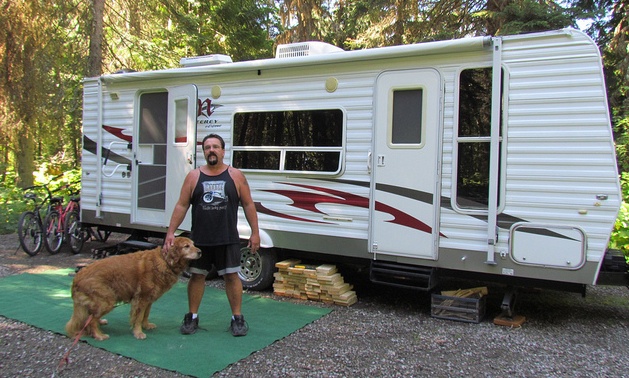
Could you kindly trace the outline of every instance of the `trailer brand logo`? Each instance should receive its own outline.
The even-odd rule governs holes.
[[[204,125],[205,128],[212,128],[220,126],[216,119],[210,119],[210,117],[214,112],[218,108],[223,105],[217,104],[213,104],[211,99],[207,98],[204,100],[198,99],[197,120],[198,125]]]

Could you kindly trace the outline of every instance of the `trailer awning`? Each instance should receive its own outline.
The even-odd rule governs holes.
[[[398,57],[406,57],[452,53],[460,53],[470,51],[477,51],[488,47],[491,42],[491,37],[471,37],[460,39],[420,43],[416,44],[395,46],[360,50],[337,52],[321,55],[276,59],[265,59],[196,67],[176,68],[160,70],[114,74],[109,74],[101,76],[102,81],[106,83],[119,83],[150,79],[161,79],[177,77],[191,77],[203,75],[223,73],[231,73],[256,70],[271,69],[327,64],[339,62],[368,61]]]

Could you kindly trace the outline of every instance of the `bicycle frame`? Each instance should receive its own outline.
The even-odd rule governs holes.
[[[61,201],[55,203],[53,210],[58,211],[60,216],[58,223],[49,225],[47,232],[52,232],[56,230],[58,232],[64,232],[65,226],[65,219],[66,215],[73,211],[78,211],[79,209],[78,199],[73,197],[68,202],[64,208]]]
[[[72,196],[65,206],[63,204],[63,199],[60,197],[53,197],[51,201],[52,205],[52,210],[46,217],[44,222],[45,232],[45,245],[48,251],[52,254],[57,253],[61,248],[62,242],[70,242],[69,238],[70,236],[67,231],[67,218],[72,212],[79,214],[79,197]],[[73,247],[73,252],[76,252]]]

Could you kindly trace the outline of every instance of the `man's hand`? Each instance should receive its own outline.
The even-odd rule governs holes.
[[[163,257],[167,257],[169,248],[173,245],[175,237],[174,234],[167,234],[164,240],[164,242],[162,248],[162,253]]]
[[[248,243],[248,248],[250,248],[252,254],[253,253],[257,253],[260,247],[260,239],[259,235],[252,235],[249,240]]]

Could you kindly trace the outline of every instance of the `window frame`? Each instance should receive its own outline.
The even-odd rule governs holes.
[[[188,140],[188,114],[189,98],[180,98],[174,100],[174,128],[173,139],[168,141],[173,145],[180,146],[187,146],[189,141]],[[180,135],[183,130],[183,136],[180,136],[182,139],[178,141],[178,134]]]
[[[282,174],[288,176],[337,176],[343,173],[345,164],[346,148],[347,111],[341,106],[336,107],[314,108],[307,108],[297,107],[293,108],[269,109],[241,110],[236,111],[231,115],[232,123],[232,136],[231,159],[233,165],[237,152],[246,151],[275,152],[279,152],[278,169],[267,169],[247,168],[234,166],[244,172],[259,173]],[[341,133],[339,146],[312,147],[308,146],[279,146],[275,145],[257,146],[245,146],[237,145],[236,136],[236,114],[251,113],[299,112],[318,111],[327,111],[341,111]],[[331,152],[338,153],[338,164],[336,170],[330,171],[294,170],[286,169],[287,155],[292,152]]]
[[[425,126],[425,116],[424,112],[426,109],[426,90],[425,86],[417,85],[410,85],[412,86],[397,87],[393,87],[390,89],[389,100],[390,107],[389,112],[390,115],[387,136],[387,143],[389,148],[394,149],[417,149],[422,148],[425,144],[426,135]],[[394,141],[394,131],[396,124],[395,99],[396,92],[410,92],[412,91],[421,93],[421,100],[419,124],[419,142],[400,142]],[[407,121],[405,120],[397,119],[397,121]]]
[[[474,65],[472,66],[464,66],[457,70],[454,83],[454,113],[452,137],[452,164],[451,205],[454,210],[460,213],[474,215],[488,215],[489,211],[489,203],[483,207],[469,207],[461,206],[459,202],[458,188],[459,184],[459,145],[465,143],[491,143],[491,134],[479,136],[459,136],[460,126],[461,84],[461,73],[467,70],[484,69],[492,70],[491,65]],[[501,69],[502,76],[501,81],[501,104],[499,150],[499,161],[497,207],[497,213],[501,213],[504,209],[505,203],[506,147],[506,140],[507,118],[508,111],[507,106],[508,93],[507,93],[509,73],[506,67],[502,64]],[[489,193],[487,193],[487,200],[489,200]],[[491,98],[489,102],[491,106]],[[489,170],[487,174],[489,177]]]

